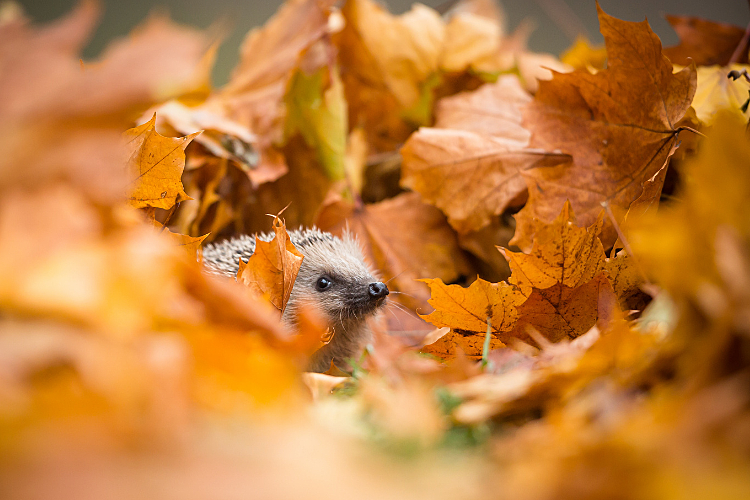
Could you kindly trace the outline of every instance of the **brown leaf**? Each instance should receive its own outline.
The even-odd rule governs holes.
[[[127,145],[127,167],[131,174],[132,182],[132,191],[129,203],[136,208],[150,207],[168,209],[176,204],[189,198],[184,191],[181,178],[185,163],[184,148],[201,132],[196,132],[188,136],[180,138],[165,137],[155,131],[156,115],[154,114],[150,121],[128,130],[124,135]]]
[[[435,127],[440,128],[465,130],[491,136],[497,136],[507,140],[509,145],[520,147],[528,145],[530,133],[522,127],[522,108],[533,100],[531,95],[522,88],[517,78],[513,75],[504,75],[498,79],[496,83],[484,85],[475,91],[462,93],[441,99],[436,106],[436,118]]]
[[[633,220],[643,216],[649,213],[654,213],[658,208],[661,195],[668,168],[667,163],[663,168],[657,172],[654,176],[643,183],[643,190],[641,194],[630,206],[628,210],[622,218],[620,225],[620,232],[624,234],[628,232]],[[623,247],[623,243],[619,235],[613,247],[616,250]]]
[[[677,138],[676,124],[689,108],[696,88],[695,68],[686,68],[674,74],[669,60],[661,54],[661,43],[645,22],[633,23],[615,19],[599,9],[599,19],[608,53],[609,67],[594,75],[582,70],[567,74],[556,74],[551,81],[542,83],[533,103],[527,109],[523,122],[532,131],[531,146],[550,151],[561,150],[572,155],[572,161],[551,168],[534,168],[523,173],[529,189],[529,202],[516,217],[518,224],[513,242],[525,250],[530,247],[533,230],[532,219],[552,221],[566,200],[570,200],[581,222],[586,225],[593,224],[604,200],[623,211],[641,194],[643,181],[652,177],[664,164]],[[608,221],[602,233],[602,241],[606,248],[614,244],[615,232]]]
[[[528,332],[529,325],[551,342],[557,342],[565,338],[574,338],[588,331],[599,318],[607,319],[615,301],[612,286],[602,272],[605,265],[605,256],[599,236],[603,223],[603,211],[593,226],[586,229],[577,227],[570,203],[566,202],[562,211],[551,225],[537,221],[533,248],[530,254],[500,249],[509,261],[512,274],[508,281],[517,286],[520,292],[528,298],[518,309],[519,319],[510,336],[522,339],[528,343],[534,343]]]
[[[673,63],[685,66],[692,64],[699,66],[722,65],[728,64],[732,55],[742,40],[745,30],[738,26],[687,16],[665,15],[666,19],[677,33],[680,39],[680,44],[676,46],[665,48],[664,53]],[[746,47],[739,60],[733,62],[742,63],[748,63],[748,52]]]
[[[401,184],[422,194],[425,200],[436,205],[446,213],[452,226],[462,233],[479,229],[489,224],[491,217],[500,213],[525,192],[526,185],[520,173],[524,169],[541,165],[553,165],[568,158],[560,155],[545,155],[528,149],[529,134],[521,125],[521,107],[531,100],[515,76],[505,76],[496,83],[485,85],[476,91],[464,93],[441,100],[438,105],[437,126],[444,128],[423,128],[411,136],[402,150],[403,162]]]
[[[507,335],[524,340],[528,343],[534,342],[527,329],[530,325],[550,342],[558,342],[564,339],[573,339],[587,332],[600,320],[610,320],[617,301],[609,281],[603,272],[589,281],[574,287],[569,287],[559,282],[546,289],[534,288],[525,302],[518,307],[518,318],[515,328]]]
[[[246,285],[256,294],[266,298],[283,314],[290,295],[298,272],[304,257],[294,246],[289,239],[284,222],[277,216],[273,223],[274,237],[269,243],[256,238],[255,251],[246,264],[240,259],[240,268],[237,275],[237,281]]]

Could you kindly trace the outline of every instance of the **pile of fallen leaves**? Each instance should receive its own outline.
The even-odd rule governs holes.
[[[442,13],[420,5],[396,17],[371,0],[289,0],[266,25],[247,35],[239,64],[226,86],[213,90],[208,79],[219,38],[155,16],[92,62],[78,57],[100,14],[97,5],[85,1],[62,20],[36,27],[11,3],[0,8],[0,406],[0,497],[9,499],[190,498],[672,498],[750,498],[750,173],[748,39],[745,29],[693,18],[669,16],[682,42],[665,50],[647,23],[621,22],[598,9],[605,48],[580,40],[560,57],[528,51],[525,27],[508,33],[501,8],[490,0],[461,0]],[[285,228],[315,225],[332,232],[352,231],[393,292],[388,310],[373,322],[375,338],[347,372],[304,373],[308,358],[333,336],[311,311],[290,328],[279,321],[302,256],[290,243]],[[258,231],[276,233],[231,280],[212,277],[201,270],[200,243]]]

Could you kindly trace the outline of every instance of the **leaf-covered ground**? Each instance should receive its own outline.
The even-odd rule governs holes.
[[[0,382],[0,496],[4,499],[422,498],[469,499],[643,498],[647,499],[750,498],[750,173],[748,37],[744,28],[681,16],[668,16],[682,43],[665,49],[647,24],[619,20],[598,9],[604,48],[580,40],[560,57],[528,51],[523,28],[511,33],[493,0],[459,0],[444,14],[418,4],[396,17],[372,0],[288,0],[266,25],[247,34],[239,65],[225,87],[211,88],[208,78],[219,39],[156,15],[93,62],[78,59],[100,13],[95,3],[84,2],[54,24],[36,26],[15,7],[0,7]],[[303,256],[288,239],[286,228],[314,225],[337,234],[350,230],[393,293],[387,310],[371,322],[376,336],[361,356],[324,374],[304,372],[308,359],[334,336],[315,310],[303,309],[293,329],[280,321]],[[200,261],[201,243],[259,231],[275,232],[231,281],[206,274]]]

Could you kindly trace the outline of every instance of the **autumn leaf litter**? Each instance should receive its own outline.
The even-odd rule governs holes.
[[[701,19],[668,16],[682,42],[665,50],[647,23],[619,21],[598,8],[605,48],[580,39],[560,58],[527,50],[524,29],[509,32],[501,9],[490,0],[462,0],[444,14],[419,4],[398,17],[371,0],[288,0],[266,25],[248,33],[236,71],[224,87],[213,90],[207,82],[217,39],[157,16],[105,51],[99,60],[79,62],[79,54],[100,13],[96,3],[83,2],[61,20],[39,27],[11,8],[0,17],[0,144],[0,490],[3,498],[661,498],[746,498],[750,496],[750,226],[746,205],[750,191],[746,30]],[[322,374],[303,373],[308,358],[334,335],[314,309],[303,309],[294,328],[279,321],[302,257],[289,241],[286,228],[315,225],[336,234],[351,231],[391,292],[388,309],[373,321],[374,338],[360,358]],[[275,234],[231,281],[210,276],[201,270],[200,245],[236,234],[273,230]]]

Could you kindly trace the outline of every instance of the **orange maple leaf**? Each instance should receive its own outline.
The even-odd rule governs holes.
[[[191,199],[184,191],[181,178],[185,163],[185,148],[200,132],[179,138],[164,137],[155,130],[156,117],[155,113],[150,121],[127,131],[124,135],[127,140],[128,168],[133,178],[130,204],[137,208],[149,207],[167,209],[182,201]]]
[[[421,315],[422,318],[438,327],[449,327],[464,337],[472,337],[474,341],[472,352],[466,353],[474,356],[481,355],[481,347],[489,325],[492,334],[491,347],[495,348],[502,347],[509,338],[507,334],[514,326],[518,318],[517,308],[527,299],[514,287],[504,282],[491,283],[479,278],[467,288],[456,285],[446,285],[439,279],[422,280],[429,285],[432,294],[429,302],[436,310],[428,315]],[[475,351],[479,345],[479,353]]]
[[[512,273],[507,283],[492,283],[479,279],[466,289],[456,285],[445,285],[441,280],[426,280],[432,293],[429,303],[435,308],[435,312],[422,317],[437,327],[451,327],[455,331],[429,352],[442,356],[446,344],[452,343],[462,346],[469,356],[481,355],[481,345],[489,325],[493,336],[490,347],[500,347],[515,338],[534,344],[535,340],[529,332],[529,326],[552,342],[579,336],[585,333],[600,320],[609,320],[617,309],[617,302],[610,282],[605,272],[605,255],[598,237],[603,221],[602,217],[591,227],[587,229],[575,227],[571,205],[567,203],[553,224],[537,223],[537,232],[533,250],[529,255],[500,249],[509,260]],[[447,348],[447,354],[452,356],[452,351]]]
[[[604,268],[605,255],[599,236],[603,223],[603,213],[601,213],[595,224],[587,229],[580,228],[575,225],[575,216],[570,203],[566,201],[562,211],[550,225],[536,221],[536,229],[533,247],[529,254],[498,248],[509,261],[512,275],[508,282],[518,286],[524,295],[528,296],[532,288],[543,289],[559,284],[569,287],[576,287],[591,280]]]
[[[240,260],[237,280],[246,285],[256,294],[267,297],[277,310],[283,313],[290,296],[296,277],[304,257],[294,246],[291,242],[284,222],[277,216],[274,220],[273,227],[275,235],[271,241],[266,242],[256,238],[256,245],[254,253],[248,260],[247,264]]]

